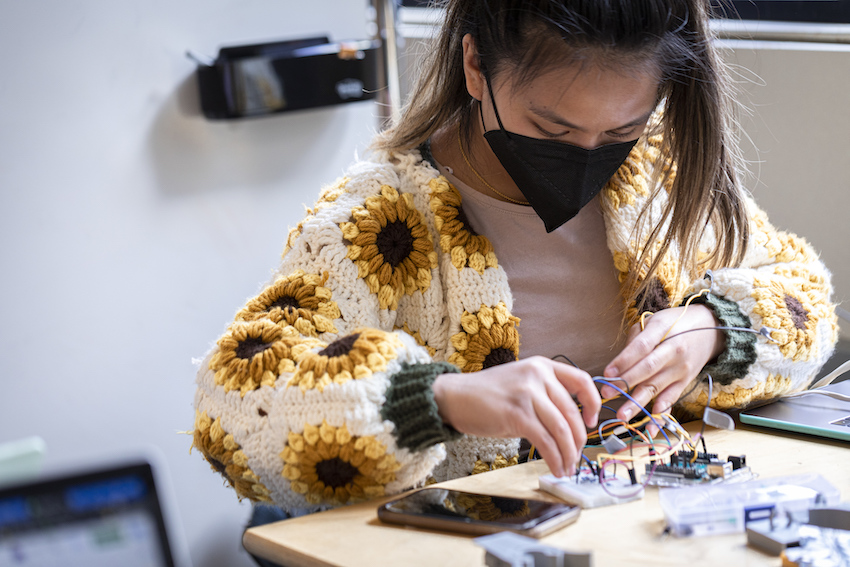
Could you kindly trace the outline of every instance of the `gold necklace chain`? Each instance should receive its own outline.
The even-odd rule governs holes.
[[[464,150],[462,142],[460,128],[458,128],[458,142],[461,153],[468,167],[483,184],[495,194],[513,203],[526,206],[530,204],[528,201],[523,201],[514,199],[500,192],[487,182],[477,171],[472,165]]]

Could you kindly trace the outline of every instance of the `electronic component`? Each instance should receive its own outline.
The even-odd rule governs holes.
[[[539,476],[539,486],[541,490],[548,492],[566,501],[580,506],[585,509],[624,503],[643,498],[644,494],[643,486],[618,477],[605,478],[601,483],[596,474],[584,470],[576,476],[572,476],[557,478],[553,474]]]
[[[670,456],[669,463],[652,464],[646,463],[646,472],[645,483],[654,486],[685,486],[697,484],[709,484],[727,481],[741,481],[753,479],[754,475],[746,463],[745,455],[729,456],[726,461],[721,460],[716,453],[695,452],[686,450],[680,450]]]

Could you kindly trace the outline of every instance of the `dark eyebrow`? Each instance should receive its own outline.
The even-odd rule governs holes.
[[[569,122],[553,112],[547,109],[538,108],[532,105],[529,109],[537,115],[553,123],[575,130],[582,132],[585,130],[584,129]],[[610,130],[619,130],[636,126],[646,123],[652,114],[654,110],[628,123],[612,129]]]

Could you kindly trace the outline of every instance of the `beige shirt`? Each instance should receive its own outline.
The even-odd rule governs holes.
[[[538,355],[550,358],[561,353],[592,375],[600,375],[607,364],[625,345],[625,337],[621,330],[623,308],[619,285],[611,254],[607,246],[604,220],[597,197],[581,210],[577,216],[551,233],[546,233],[543,223],[531,207],[501,201],[478,192],[455,177],[443,165],[438,165],[440,172],[458,189],[463,199],[463,209],[472,228],[490,239],[500,264],[506,272],[514,300],[512,313],[520,318],[520,359]]]

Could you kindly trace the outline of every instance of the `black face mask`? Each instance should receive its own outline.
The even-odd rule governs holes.
[[[543,220],[547,233],[556,229],[577,215],[581,209],[596,196],[624,162],[638,140],[606,145],[590,150],[558,141],[533,138],[506,131],[502,124],[498,113],[490,84],[488,79],[488,89],[500,129],[485,132],[484,136],[493,152],[538,215]]]

